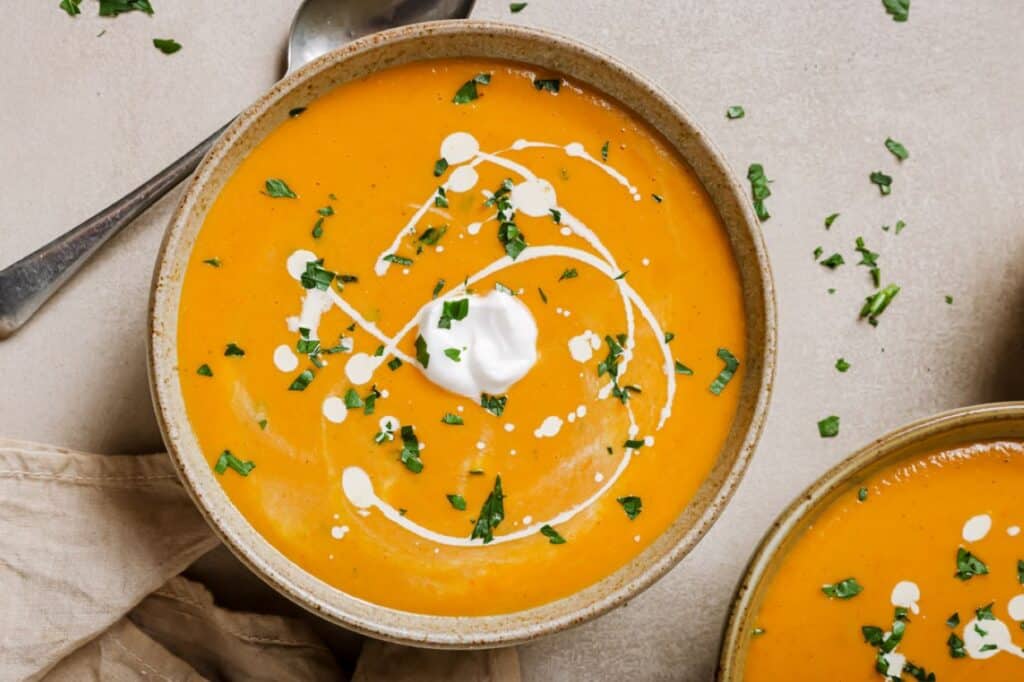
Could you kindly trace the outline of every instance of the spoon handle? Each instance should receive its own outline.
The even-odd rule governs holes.
[[[228,126],[224,126],[156,175],[116,202],[27,256],[0,271],[0,339],[6,338],[15,332],[106,242],[193,172],[215,141]]]

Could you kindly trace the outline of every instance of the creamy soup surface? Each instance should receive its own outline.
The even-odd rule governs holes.
[[[1001,682],[1024,679],[1024,507],[1020,502],[1024,483],[1024,445],[1019,441],[985,443],[917,456],[888,467],[851,487],[813,519],[790,549],[777,562],[762,595],[742,678],[748,681],[833,679],[852,680],[961,680]]]
[[[746,349],[741,283],[728,238],[705,191],[665,141],[620,104],[569,80],[504,61],[444,60],[408,64],[350,82],[297,110],[242,161],[208,212],[185,275],[179,318],[179,377],[193,429],[225,491],[257,531],[304,570],[353,596],[398,609],[428,614],[479,615],[516,611],[570,595],[612,573],[643,551],[680,514],[716,461],[736,412]]]

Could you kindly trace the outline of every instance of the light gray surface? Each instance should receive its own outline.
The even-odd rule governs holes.
[[[1024,378],[1017,369],[1024,331],[1024,138],[1023,3],[995,0],[970,6],[951,0],[914,3],[909,23],[893,23],[876,0],[834,0],[824,3],[580,0],[533,0],[521,14],[509,15],[506,1],[481,0],[474,16],[516,21],[557,30],[605,49],[661,84],[690,110],[742,175],[749,162],[762,162],[773,183],[765,232],[779,293],[780,357],[773,407],[761,445],[741,489],[717,525],[688,559],[634,603],[593,623],[521,650],[527,680],[603,679],[632,673],[635,679],[708,680],[732,588],[761,533],[790,498],[843,456],[893,426],[949,407],[1024,396]],[[27,3],[0,22],[0,262],[13,261],[135,185],[247,104],[274,80],[295,0],[241,5],[185,0],[156,3],[156,16],[128,15],[106,21],[96,18],[94,0],[84,0],[82,16],[70,20],[53,2]],[[19,335],[0,344],[0,434],[105,452],[142,452],[160,447],[145,380],[144,323],[151,265],[176,192],[124,233]],[[905,287],[876,330],[856,322],[856,312],[869,287],[867,269],[854,267],[853,240],[860,234],[880,256],[884,279]],[[832,273],[811,261],[817,246],[842,251],[850,264]],[[819,439],[814,422],[830,413],[842,416],[842,434],[831,442]],[[893,195],[883,198],[866,178],[873,169],[895,176]],[[888,135],[905,142],[912,157],[900,165],[881,145]],[[167,57],[150,46],[152,37],[176,37],[185,48]],[[747,118],[727,122],[723,110],[732,103],[746,106]],[[879,228],[901,218],[909,225],[898,237]],[[845,376],[832,369],[840,354],[854,365]],[[821,220],[835,211],[843,213],[828,233]]]

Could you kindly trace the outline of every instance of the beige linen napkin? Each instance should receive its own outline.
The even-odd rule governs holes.
[[[100,456],[0,438],[0,680],[276,680],[331,680],[345,677],[328,648],[306,623],[295,618],[234,612],[216,606],[207,588],[177,575],[218,543],[180,484],[166,455]],[[482,652],[430,652],[369,641],[360,658],[354,677],[358,681],[456,679],[471,682],[519,682],[518,656],[511,649]]]

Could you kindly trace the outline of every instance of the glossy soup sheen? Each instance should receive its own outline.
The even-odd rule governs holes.
[[[208,213],[186,272],[179,317],[179,372],[189,417],[212,468],[225,450],[255,467],[245,475],[230,467],[217,475],[228,495],[258,532],[299,566],[350,595],[393,608],[428,614],[476,615],[512,612],[562,598],[593,584],[633,559],[678,517],[712,467],[736,413],[746,348],[740,279],[727,236],[705,190],[667,143],[620,104],[566,80],[556,93],[533,82],[556,77],[502,61],[445,60],[409,64],[342,85],[280,125],[241,163]],[[523,166],[550,184],[565,215],[516,213],[514,221],[527,238],[522,256],[469,286],[477,295],[504,296],[495,283],[510,288],[536,321],[538,361],[508,392],[501,417],[427,379],[418,367],[414,327],[396,346],[410,361],[391,369],[392,356],[374,356],[381,341],[366,330],[373,322],[388,339],[417,315],[443,278],[438,296],[456,298],[465,278],[507,255],[487,197],[507,179],[524,183]],[[633,288],[659,325],[660,335],[635,306],[635,347],[621,381],[639,430],[630,439],[628,406],[614,396],[598,398],[610,375],[597,373],[610,348],[603,339],[627,332],[622,285]],[[479,162],[475,186],[437,198],[436,187],[452,179],[457,163],[434,174],[442,142],[454,132],[468,133],[487,151],[519,165]],[[331,296],[333,292],[363,318],[359,323],[335,304],[323,313],[313,334],[325,349],[342,344],[348,351],[310,357],[296,353],[304,295]],[[359,278],[316,292],[297,281],[285,265],[299,249],[323,258],[323,269]],[[579,249],[602,258],[597,242],[614,258],[615,274],[557,255],[529,260],[545,244]],[[384,507],[360,508],[342,488],[343,474],[364,472]],[[500,475],[504,509],[489,508],[494,542],[468,541]],[[388,247],[424,203],[430,204],[394,252],[414,263],[389,263],[383,276],[374,271]],[[403,462],[398,424],[412,426],[422,468],[418,474]],[[719,348],[740,359],[740,369],[717,395],[709,388],[726,365]],[[367,397],[379,391],[373,408],[325,409],[328,398]],[[476,83],[477,98],[458,105],[453,96],[476,74],[490,74],[490,83]],[[383,362],[364,385],[349,379],[356,363]],[[570,213],[597,236],[589,240],[566,228]],[[657,429],[668,396],[669,376],[678,384],[663,428]],[[428,226],[448,228],[435,244],[418,240]],[[314,377],[302,391],[288,389],[308,369]],[[552,144],[510,150],[518,139]],[[431,362],[452,361],[437,348],[430,348]],[[280,186],[266,187],[267,179],[283,179],[293,199]],[[461,426],[441,422],[446,413],[463,419]],[[525,536],[510,542],[500,538],[516,531]],[[564,514],[551,530],[538,527]]]
[[[929,679],[1003,682],[1024,679],[1024,563],[1024,538],[1019,533],[1024,521],[1021,493],[1024,488],[1024,445],[1018,442],[990,443],[917,456],[888,467],[851,487],[814,519],[773,570],[762,598],[745,664],[745,681],[836,679],[840,680]],[[853,577],[862,591],[846,598],[827,596],[821,586],[836,585]],[[889,637],[902,626],[902,640],[879,643],[878,636]],[[894,630],[898,607],[909,609]]]

